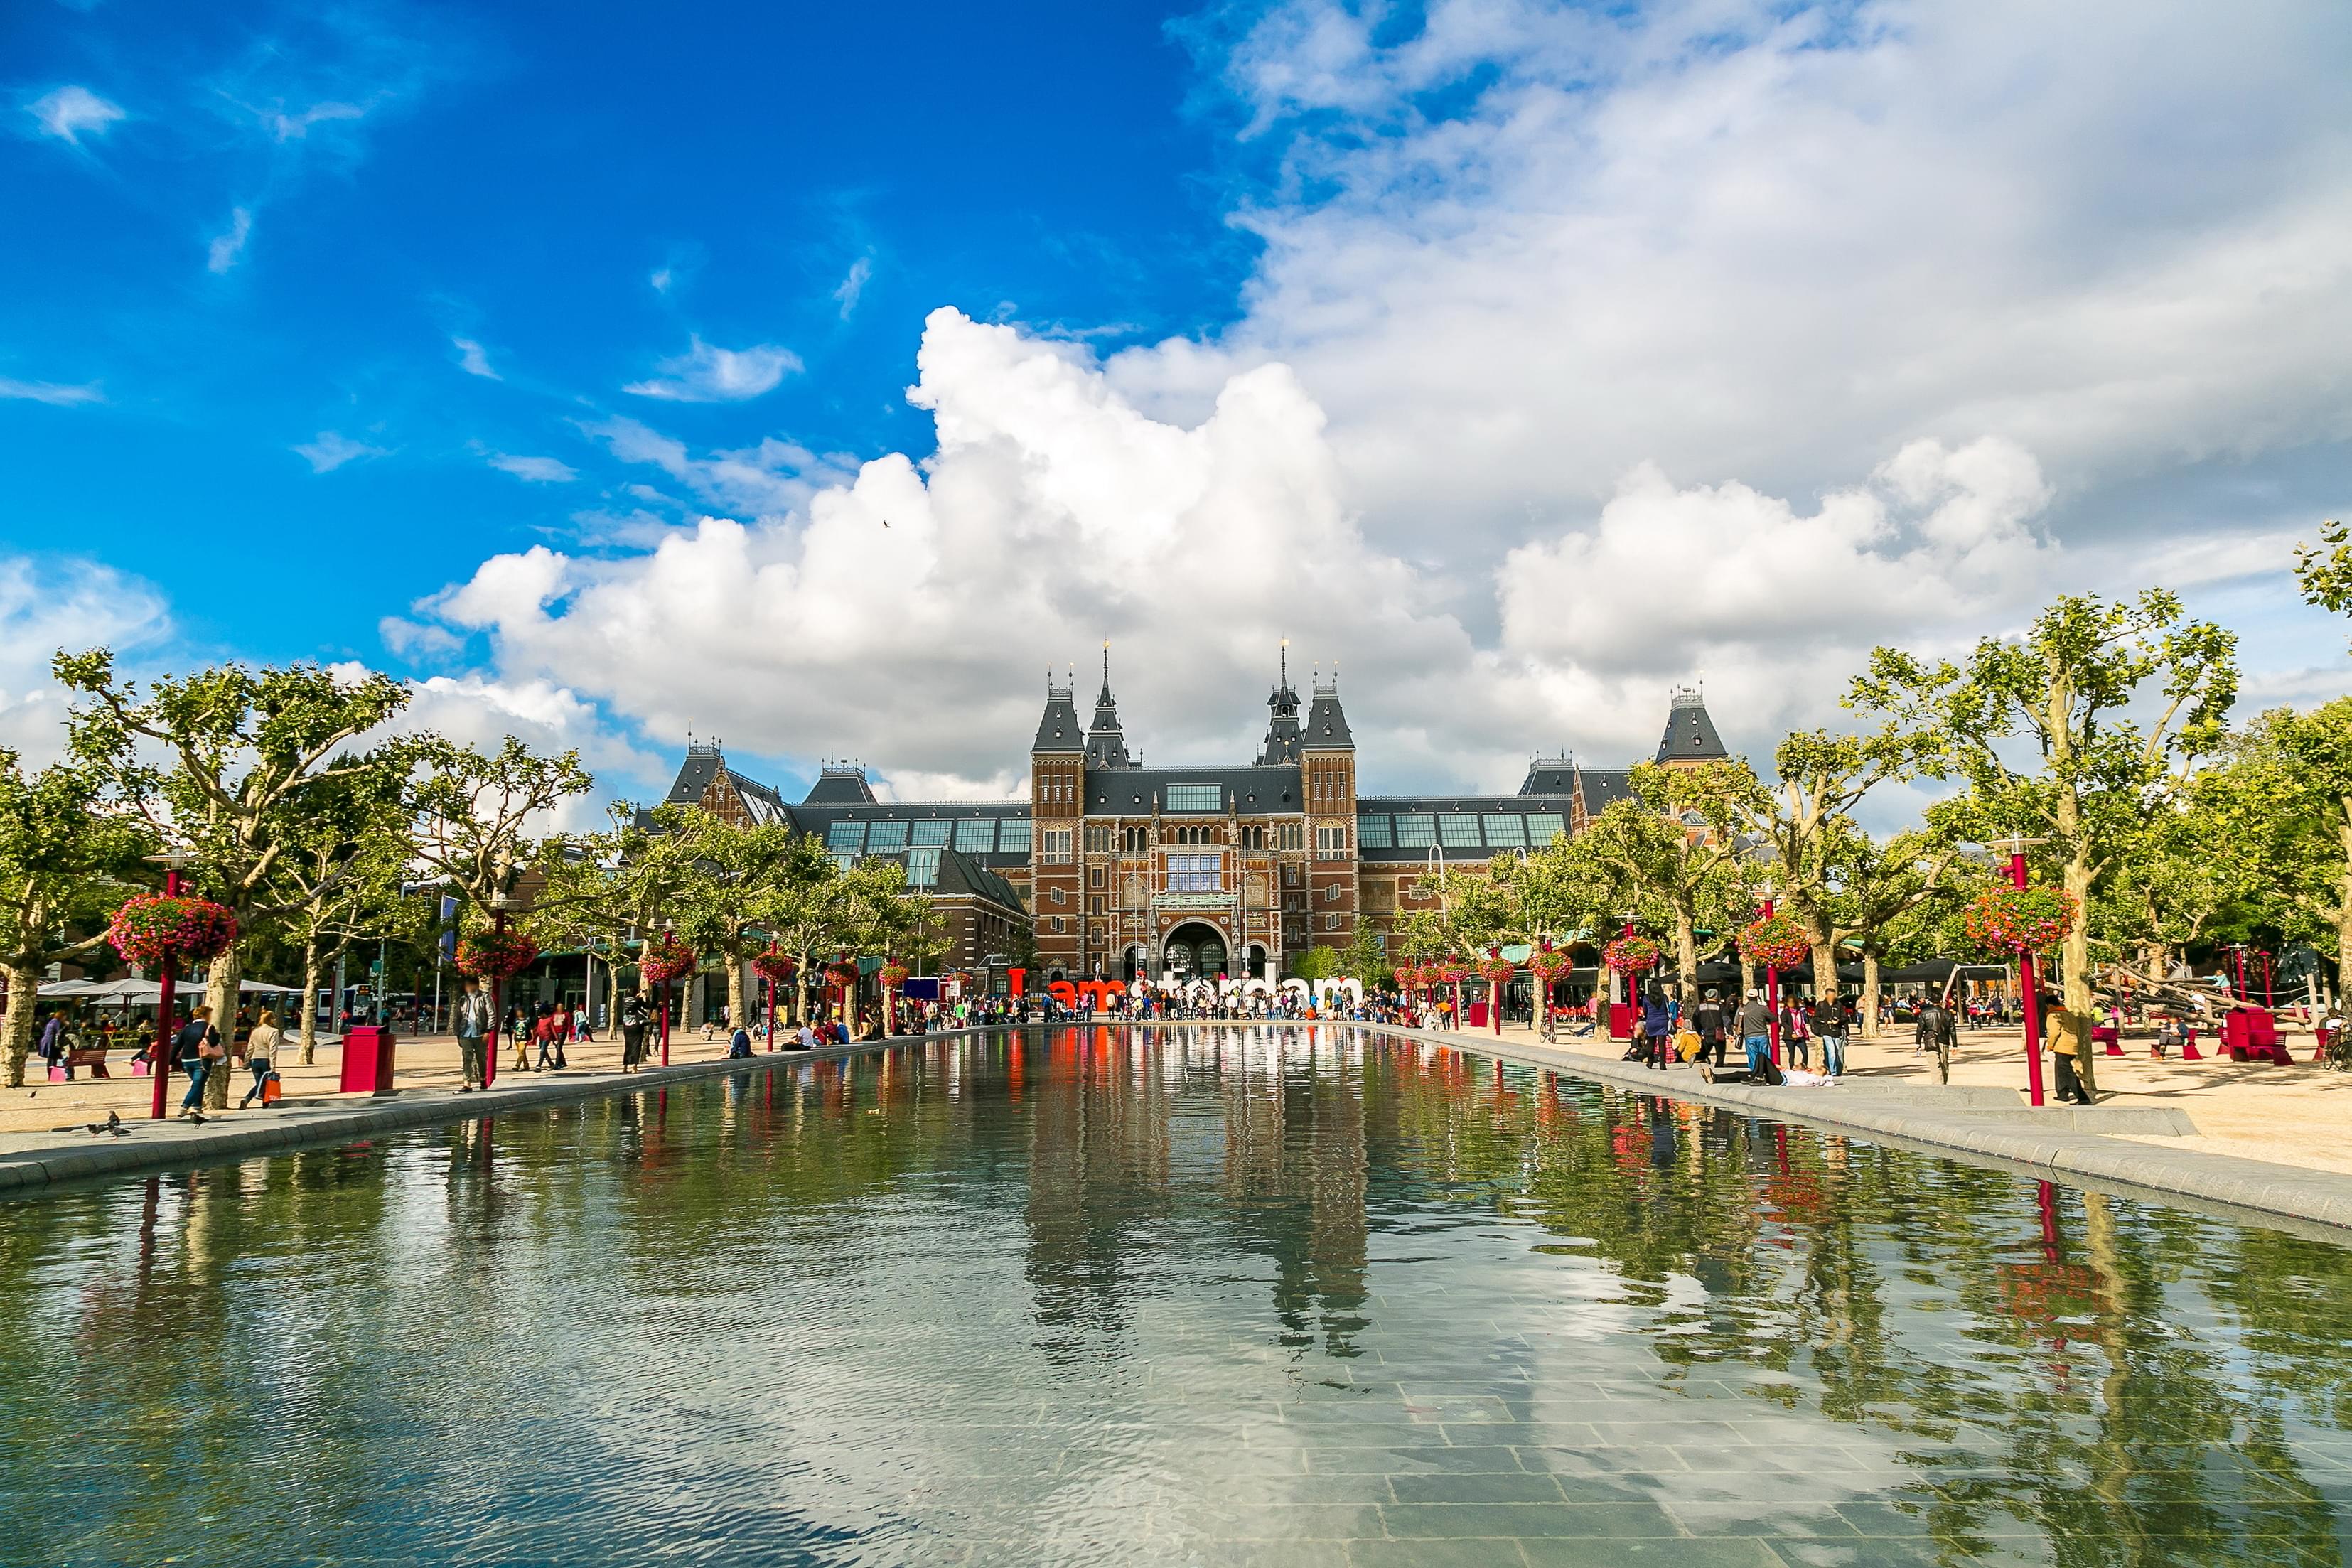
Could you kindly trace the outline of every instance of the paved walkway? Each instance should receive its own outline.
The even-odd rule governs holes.
[[[2316,1041],[2305,1031],[2283,1037],[2296,1064],[2238,1063],[2210,1052],[2200,1062],[2152,1058],[2147,1039],[2126,1037],[2122,1057],[2100,1055],[2095,1063],[2102,1107],[2173,1108],[2186,1112],[2198,1130],[2193,1137],[2131,1135],[2135,1140],[2171,1150],[2229,1155],[2352,1175],[2352,1073],[2327,1070],[2311,1062]],[[2025,1072],[2021,1029],[1962,1030],[1950,1081],[1956,1086],[2017,1089],[2021,1106]],[[1936,1084],[1933,1057],[1914,1053],[1908,1026],[1879,1041],[1857,1038],[1849,1045],[1847,1067],[1854,1086]],[[1575,1056],[1610,1061],[1622,1057],[1625,1042],[1569,1035],[1563,1026],[1556,1047]],[[1503,1039],[1537,1042],[1533,1029],[1506,1025]],[[2054,1092],[2054,1079],[2045,1053],[2044,1089]]]
[[[127,1049],[114,1053],[111,1079],[93,1079],[84,1068],[69,1082],[30,1081],[24,1089],[0,1090],[0,1153],[20,1146],[20,1136],[103,1120],[111,1110],[127,1121],[148,1118],[152,1100],[151,1079],[129,1076]],[[453,1035],[397,1039],[395,1086],[404,1090],[456,1089],[461,1082],[459,1057]],[[322,1044],[312,1064],[301,1064],[291,1050],[278,1063],[287,1103],[364,1099],[339,1093],[342,1053],[340,1044]],[[574,1071],[617,1073],[621,1047],[617,1034],[591,1045],[567,1047],[567,1059]],[[674,1062],[723,1058],[728,1044],[723,1032],[707,1041],[698,1028],[673,1035],[670,1054]],[[235,1119],[236,1104],[252,1084],[250,1073],[231,1063],[230,1109],[220,1115]],[[187,1079],[176,1071],[171,1079],[168,1110],[176,1110]],[[498,1072],[502,1082],[508,1079],[514,1056],[508,1050]],[[36,1058],[27,1063],[28,1079],[37,1075],[44,1065]],[[535,1075],[519,1072],[510,1077],[526,1080]]]

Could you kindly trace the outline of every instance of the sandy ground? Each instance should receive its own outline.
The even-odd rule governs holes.
[[[118,1111],[126,1121],[150,1115],[152,1080],[129,1076],[127,1050],[114,1052],[110,1079],[93,1079],[83,1068],[72,1082],[30,1081],[22,1089],[0,1089],[0,1138],[104,1121],[109,1110]],[[394,1082],[397,1087],[455,1089],[461,1081],[457,1047],[453,1036],[396,1040]],[[287,1100],[330,1101],[364,1097],[340,1094],[341,1045],[320,1045],[310,1065],[301,1064],[293,1051],[277,1064]],[[616,1073],[621,1059],[618,1034],[592,1044],[567,1047],[567,1059],[572,1072]],[[672,1062],[723,1058],[728,1046],[723,1032],[707,1041],[698,1027],[671,1037]],[[232,1062],[228,1117],[239,1116],[236,1104],[253,1082],[249,1072]],[[170,1080],[168,1111],[175,1111],[187,1084],[176,1072]],[[512,1068],[514,1055],[509,1048],[498,1068],[501,1082]],[[37,1079],[44,1065],[37,1057],[27,1062],[28,1079]],[[755,1047],[764,1049],[764,1039],[755,1036]]]
[[[2101,1104],[2176,1107],[2186,1111],[2199,1129],[2199,1136],[2134,1138],[2150,1145],[2224,1154],[2352,1174],[2352,1073],[2330,1071],[2311,1063],[2317,1043],[2308,1031],[2283,1029],[2282,1037],[2296,1065],[2233,1062],[2200,1039],[2204,1060],[2153,1059],[2147,1037],[2126,1035],[2122,1056],[2099,1055],[2095,1065]],[[2022,1090],[2027,1079],[2020,1028],[1962,1030],[1952,1072],[1953,1084],[2009,1086]],[[1852,1078],[1934,1083],[1933,1057],[1915,1054],[1907,1025],[1878,1041],[1857,1038],[1849,1043],[1846,1066]],[[1622,1056],[1625,1043],[1574,1037],[1562,1030],[1557,1045],[1583,1055]],[[1506,1037],[1532,1038],[1528,1028],[1506,1026]],[[2055,1089],[2046,1054],[2043,1064],[2045,1094]]]

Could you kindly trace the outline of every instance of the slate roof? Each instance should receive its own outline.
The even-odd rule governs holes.
[[[1695,690],[1678,689],[1672,694],[1669,717],[1654,760],[1661,763],[1670,761],[1708,762],[1726,760],[1728,755],[1705,707],[1701,695]]]
[[[1220,791],[1218,812],[1234,811],[1243,815],[1296,813],[1304,810],[1303,773],[1296,764],[1244,767],[1134,767],[1098,776],[1089,772],[1086,781],[1085,814],[1088,816],[1147,816],[1157,810],[1167,810],[1165,792],[1170,785],[1192,784],[1213,785]]]
[[[1487,816],[1545,816],[1557,818],[1556,831],[1565,831],[1572,813],[1570,795],[1521,794],[1512,795],[1447,797],[1409,796],[1361,796],[1358,802],[1359,830],[1357,854],[1361,863],[1371,864],[1426,861],[1440,847],[1448,858],[1483,859],[1512,848],[1541,847],[1534,838],[1538,830],[1517,825],[1516,841],[1486,842],[1483,819]],[[1478,826],[1472,843],[1444,844],[1441,826],[1439,845],[1405,843],[1395,821],[1406,816],[1464,819]],[[1364,831],[1366,816],[1384,818],[1390,829],[1390,842],[1382,845]]]
[[[1352,735],[1339,703],[1336,680],[1328,686],[1319,681],[1313,683],[1313,699],[1304,728],[1304,743],[1309,750],[1353,750]]]
[[[839,805],[874,803],[876,799],[862,766],[828,766],[823,768],[804,798],[804,803],[814,805]]]
[[[1071,689],[1052,687],[1049,683],[1047,700],[1032,749],[1033,752],[1079,752],[1085,749],[1085,735],[1074,706]]]

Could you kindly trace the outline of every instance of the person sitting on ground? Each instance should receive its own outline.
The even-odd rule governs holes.
[[[748,1058],[753,1055],[751,1040],[748,1030],[739,1026],[731,1033],[728,1056],[730,1059]]]

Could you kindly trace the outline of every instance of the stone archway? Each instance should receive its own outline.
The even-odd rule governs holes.
[[[1230,947],[1222,931],[1211,922],[1192,920],[1179,924],[1161,940],[1162,968],[1173,973],[1180,982],[1198,978],[1214,979],[1219,973],[1230,972]]]

